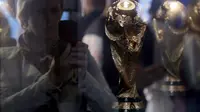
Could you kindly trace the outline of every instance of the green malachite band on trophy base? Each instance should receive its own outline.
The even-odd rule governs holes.
[[[118,103],[117,101],[113,107],[113,112],[145,112],[145,108],[142,100],[138,97],[135,98],[131,97],[118,97]]]
[[[132,109],[127,109],[129,110],[125,109],[121,109],[117,110],[113,109],[113,112],[145,112],[145,109],[138,109],[140,110]]]
[[[184,82],[180,80],[165,80],[164,86],[163,84],[162,86],[162,90],[163,88],[165,92],[166,91],[170,96],[185,96],[185,93],[186,89],[184,85]]]
[[[177,86],[184,85],[184,82],[182,81],[169,81],[165,82],[165,85],[172,85]]]

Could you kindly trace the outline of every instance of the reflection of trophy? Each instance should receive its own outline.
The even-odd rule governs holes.
[[[194,4],[190,5],[188,9],[189,14],[190,26],[190,32],[189,39],[190,37],[193,41],[192,44],[192,48],[186,50],[188,51],[192,51],[195,53],[189,53],[188,58],[193,58],[187,60],[193,60],[191,61],[190,61],[191,67],[189,68],[190,74],[185,74],[183,77],[184,81],[187,83],[188,87],[195,89],[196,89],[200,90],[200,63],[199,59],[200,55],[200,0],[197,0]]]
[[[159,9],[157,12],[156,17],[153,21],[153,25],[156,36],[157,41],[160,46],[161,52],[161,56],[162,62],[167,72],[167,75],[165,79],[165,84],[163,85],[163,89],[167,91],[171,95],[173,96],[178,94],[181,95],[185,92],[185,88],[183,83],[180,79],[180,65],[182,61],[183,56],[184,44],[184,40],[183,36],[187,33],[189,29],[188,24],[189,26],[189,21],[186,9],[183,4],[178,1],[166,1]]]
[[[108,16],[106,20],[106,24],[105,28],[106,34],[109,38],[111,43],[111,49],[113,58],[116,66],[121,75],[120,83],[124,82],[123,83],[122,89],[119,96],[118,97],[119,102],[115,104],[113,108],[118,110],[129,111],[136,111],[142,109],[144,109],[144,105],[138,94],[135,82],[136,73],[135,72],[138,62],[138,56],[140,52],[142,46],[143,40],[143,36],[146,29],[146,25],[141,19],[138,15],[137,9],[138,5],[137,1],[131,0],[123,0],[115,2],[114,2],[110,8],[108,10]]]
[[[189,16],[191,29],[195,31],[196,32],[200,33],[200,0],[198,0],[195,4],[190,7],[189,8]]]

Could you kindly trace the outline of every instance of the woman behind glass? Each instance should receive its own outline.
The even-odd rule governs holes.
[[[82,100],[82,95],[86,98],[90,107],[97,112],[110,111],[111,103],[116,99],[111,93],[105,81],[101,72],[98,68],[92,57],[88,53],[87,45],[80,42],[78,42],[74,48],[69,43],[59,58],[59,67],[60,74],[55,73],[57,67],[55,63],[58,62],[50,53],[56,46],[58,42],[58,25],[62,12],[62,0],[18,0],[18,15],[21,25],[25,32],[19,37],[19,47],[8,47],[0,49],[1,71],[0,73],[1,77],[0,83],[1,83],[0,91],[1,99],[1,108],[2,112],[34,112],[45,105],[48,107],[48,102],[53,100],[55,102],[53,106],[58,107],[60,112],[66,111],[71,112],[80,112],[85,110],[81,107],[83,103]],[[68,79],[72,74],[72,65],[75,65],[78,76],[78,86],[75,85],[76,81],[69,80],[69,83],[65,84]]]

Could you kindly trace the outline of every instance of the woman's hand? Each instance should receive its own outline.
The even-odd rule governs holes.
[[[67,81],[73,77],[73,75],[78,75],[76,74],[83,75],[84,71],[86,72],[88,60],[88,46],[85,44],[81,42],[79,42],[75,45],[77,46],[72,47],[71,45],[68,45],[65,50],[62,54],[59,59],[55,59],[52,61],[52,65],[50,70],[49,73],[50,79],[53,83],[54,85],[59,86],[60,86]],[[74,74],[74,70],[76,70],[79,72],[75,72]]]
[[[73,68],[82,68],[86,69],[87,68],[88,54],[88,46],[85,44],[81,42],[79,42],[75,45],[77,46],[71,47],[71,49],[70,53],[66,53],[67,51],[63,53],[63,54],[60,59],[60,61],[64,67],[69,66],[69,65]]]

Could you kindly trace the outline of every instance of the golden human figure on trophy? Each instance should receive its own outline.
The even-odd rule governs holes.
[[[181,66],[185,57],[184,54],[188,48],[188,43],[190,43],[191,39],[195,39],[197,42],[200,38],[192,38],[196,36],[193,35],[199,35],[200,29],[200,21],[199,23],[200,15],[200,1],[198,1],[194,4],[187,8],[180,2],[175,0],[173,1],[165,1],[162,6],[161,6],[157,12],[156,16],[153,20],[153,26],[158,44],[160,45],[162,62],[167,72],[167,76],[165,79],[164,90],[168,91],[171,96],[177,95],[183,95],[183,94],[186,90],[185,85],[181,79],[186,70],[182,70]],[[184,73],[181,73],[181,71],[184,71]]]
[[[132,0],[119,0],[115,2],[114,2],[108,10],[108,14],[106,19],[105,32],[109,39],[110,39],[112,56],[116,66],[121,75],[120,82],[121,86],[122,84],[122,89],[118,97],[118,102],[112,107],[115,109],[124,111],[127,110],[132,111],[136,111],[144,109],[144,105],[143,102],[138,94],[135,80],[137,76],[136,71],[137,68],[139,63],[139,59],[138,59],[143,43],[143,37],[147,26],[145,22],[139,17],[138,12],[138,4],[136,1]]]
[[[153,27],[155,32],[157,43],[158,43],[161,55],[161,60],[163,65],[167,72],[166,73],[167,75],[165,79],[165,83],[162,87],[162,89],[163,89],[169,93],[169,95],[173,96],[178,94],[180,95],[184,93],[186,89],[183,83],[180,78],[180,65],[182,61],[183,57],[184,43],[184,35],[188,32],[189,26],[188,28],[189,22],[188,15],[186,7],[180,2],[178,1],[165,1],[160,7],[156,14],[156,16],[153,20]]]
[[[200,58],[200,16],[200,0],[196,0],[191,4],[186,7],[180,1],[174,0],[168,0],[163,3],[158,10],[153,21],[153,27],[158,45],[159,45],[160,55],[162,64],[165,70],[162,74],[166,74],[166,75],[162,89],[166,91],[160,91],[160,87],[161,83],[157,88],[156,86],[145,89],[144,93],[146,97],[148,102],[146,112],[173,112],[177,111],[182,112],[186,112],[191,102],[191,101],[184,99],[187,98],[192,98],[189,96],[185,97],[184,94],[189,88],[193,92],[200,89]],[[167,92],[169,93],[171,99],[167,98],[165,92]],[[158,91],[162,94],[159,96],[157,91]],[[165,105],[163,107],[157,105]],[[189,95],[191,91],[188,91]],[[166,97],[165,100],[164,102],[164,97]],[[190,101],[186,103],[186,101]]]
[[[190,25],[189,24],[190,29],[189,33],[185,36],[191,40],[186,45],[190,47],[186,47],[185,54],[186,60],[189,60],[190,63],[189,63],[187,68],[189,68],[189,73],[184,75],[183,77],[182,77],[188,88],[191,88],[195,90],[199,90],[200,88],[200,67],[200,62],[199,58],[200,52],[200,0],[196,0],[193,4],[189,5],[188,8],[189,21]],[[190,46],[191,44],[191,48]]]

